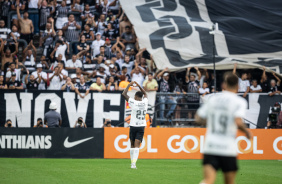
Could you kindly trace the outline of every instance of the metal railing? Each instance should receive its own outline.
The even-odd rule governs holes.
[[[182,94],[184,93],[179,94],[175,93],[164,93],[160,92],[156,94],[156,101],[153,122],[153,126],[174,126],[178,124],[178,125],[187,126],[201,126],[197,124],[195,122],[194,115],[201,103],[201,96],[197,93],[190,93]],[[171,106],[175,104],[176,106],[174,110],[173,108],[173,113],[168,117],[166,117],[166,115],[169,111]],[[165,109],[161,109],[161,105],[165,104]],[[163,117],[160,117],[160,113],[163,111],[164,115]],[[173,100],[174,104],[171,103]],[[170,100],[170,102],[167,101]]]

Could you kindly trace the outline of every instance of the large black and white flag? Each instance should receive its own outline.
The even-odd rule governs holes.
[[[214,23],[218,23],[219,30],[215,31],[215,49],[217,69],[233,69],[232,63],[239,62],[239,68],[256,68],[262,65],[266,66],[278,73],[282,72],[282,1],[272,0],[213,0],[120,0],[122,7],[133,25],[141,47],[146,48],[152,54],[158,68],[162,69],[166,67],[176,70],[189,66],[203,66],[207,68],[212,68],[213,56],[213,38],[209,31]]]

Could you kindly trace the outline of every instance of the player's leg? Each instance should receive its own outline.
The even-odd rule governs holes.
[[[237,158],[235,157],[222,157],[221,160],[221,167],[224,174],[224,176],[225,184],[234,184],[235,182],[236,173],[238,169],[237,160]]]
[[[232,171],[230,172],[224,172],[224,176],[225,184],[234,184],[235,183],[236,171]]]
[[[201,181],[200,184],[213,184],[215,182],[216,176],[216,170],[212,165],[208,164],[206,164],[205,166],[204,164],[203,170],[204,176],[204,180]]]
[[[139,151],[140,145],[142,142],[144,134],[144,127],[135,127],[139,130],[136,131],[136,135],[134,145],[135,149],[134,147],[133,159],[132,163],[135,167],[136,169],[136,163],[138,159],[139,155]]]
[[[219,168],[219,160],[218,156],[211,155],[205,154],[204,155],[203,162],[203,166],[204,180],[199,183],[202,184],[213,184],[216,178],[216,173]]]
[[[129,132],[130,136],[129,134],[131,145],[130,151],[131,165],[133,161],[134,150],[135,146],[134,148],[135,136],[134,127],[130,127],[130,134]]]

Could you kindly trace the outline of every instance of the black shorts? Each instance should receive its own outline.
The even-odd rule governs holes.
[[[138,127],[130,126],[130,134],[129,132],[130,136],[129,134],[130,140],[136,141],[134,140],[137,139],[141,141],[142,142],[144,134],[144,128],[146,127]]]
[[[207,165],[208,164],[212,165],[215,170],[221,169],[223,173],[224,172],[238,171],[237,158],[235,157],[222,156],[218,156],[212,155],[204,154],[203,163],[203,165]]]

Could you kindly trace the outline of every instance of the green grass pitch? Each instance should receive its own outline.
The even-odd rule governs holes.
[[[25,184],[38,183],[42,184],[46,183],[51,184],[73,183],[118,184],[137,184],[141,183],[148,184],[185,184],[197,184],[202,178],[201,160],[150,160],[142,159],[138,160],[137,165],[138,169],[134,170],[130,169],[130,159],[42,159],[0,158],[0,184],[11,184],[16,183]],[[256,161],[248,160],[246,161],[239,161],[240,170],[237,175],[236,183],[241,184],[282,184],[282,161],[273,160],[267,161]],[[222,173],[219,171],[217,178],[216,183],[223,183]]]

